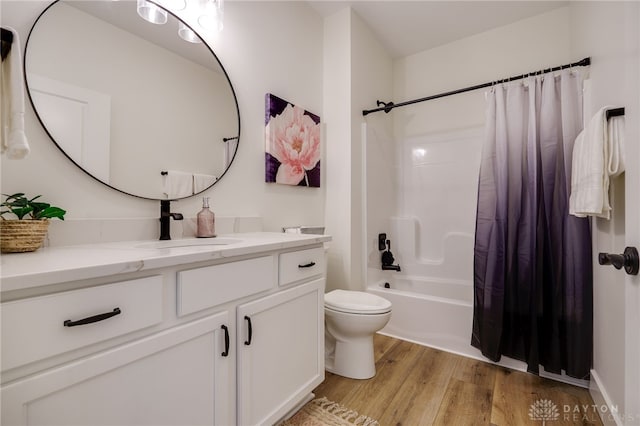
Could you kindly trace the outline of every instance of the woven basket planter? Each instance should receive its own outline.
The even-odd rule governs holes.
[[[47,234],[49,224],[49,220],[0,220],[0,252],[5,253],[32,252],[41,247]]]

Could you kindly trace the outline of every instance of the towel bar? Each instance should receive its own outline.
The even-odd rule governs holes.
[[[625,108],[623,107],[619,108],[617,108],[611,109],[606,111],[606,118],[608,121],[611,117],[620,116],[624,116],[625,114]]]

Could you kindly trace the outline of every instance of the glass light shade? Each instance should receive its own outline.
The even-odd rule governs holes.
[[[154,4],[149,2],[146,0],[137,0],[137,11],[138,15],[147,21],[154,24],[165,24],[168,18],[167,15],[167,11],[160,8]]]
[[[201,41],[197,34],[186,25],[183,23],[179,23],[179,27],[178,32],[179,36],[184,40],[193,43],[201,43]]]
[[[182,10],[186,8],[186,0],[162,0],[162,5],[169,9],[170,9],[174,11],[178,11]]]
[[[203,10],[203,14],[199,17],[198,21],[199,25],[208,30],[221,31],[223,28],[224,0],[205,0]]]

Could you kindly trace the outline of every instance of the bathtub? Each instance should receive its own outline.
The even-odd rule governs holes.
[[[485,358],[480,351],[470,345],[473,316],[473,285],[472,281],[430,279],[418,276],[397,275],[390,279],[383,279],[368,285],[367,291],[389,300],[392,304],[392,314],[388,323],[379,333],[404,340],[520,371],[526,371],[526,363],[503,356],[499,362],[495,363]],[[541,366],[540,376],[589,389],[589,381],[546,372]],[[389,288],[385,288],[385,284],[389,284]]]
[[[396,276],[391,279],[378,281],[369,285],[367,291],[389,300],[393,304],[391,320],[379,333],[446,351],[476,358],[480,358],[480,352],[470,345],[473,315],[473,282],[453,280],[438,280],[407,276]],[[391,288],[384,288],[386,283]]]

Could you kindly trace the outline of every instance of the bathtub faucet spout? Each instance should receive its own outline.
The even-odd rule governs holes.
[[[394,270],[400,272],[401,270],[400,266],[398,265],[391,265],[383,264],[382,266],[382,270]]]

